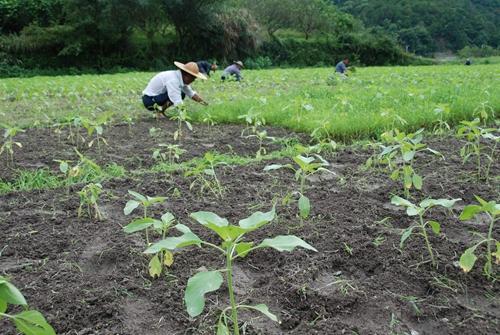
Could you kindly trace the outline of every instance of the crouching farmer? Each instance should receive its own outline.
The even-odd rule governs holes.
[[[240,61],[235,61],[232,65],[228,66],[223,72],[221,77],[222,81],[224,81],[231,76],[234,76],[236,81],[239,81],[244,78],[241,75],[241,71],[244,67],[243,63]]]
[[[204,105],[209,105],[189,86],[197,78],[207,80],[206,76],[200,73],[198,66],[195,62],[191,62],[184,64],[177,62],[173,62],[179,70],[164,71],[157,74],[151,79],[143,92],[142,100],[146,109],[153,111],[158,112],[164,115],[167,108],[181,104],[186,95],[195,101]]]

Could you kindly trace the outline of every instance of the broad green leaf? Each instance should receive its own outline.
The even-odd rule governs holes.
[[[140,202],[139,202],[135,200],[129,200],[126,204],[125,208],[124,209],[124,214],[127,215],[128,215],[140,205]]]
[[[400,171],[398,168],[397,170],[395,170],[391,173],[390,178],[391,180],[395,181],[399,179]]]
[[[246,257],[248,253],[248,250],[252,248],[253,246],[253,242],[243,242],[236,244],[236,251],[239,257]]]
[[[266,247],[270,247],[275,249],[281,252],[284,251],[293,251],[296,247],[300,247],[317,252],[317,250],[313,247],[301,239],[295,236],[291,235],[283,236],[285,235],[281,235],[270,239],[266,239],[257,247],[261,248]]]
[[[260,312],[266,316],[273,321],[278,322],[278,318],[274,314],[270,312],[268,306],[264,304],[257,304],[259,305],[251,306],[245,306],[245,307],[256,310]]]
[[[158,203],[162,203],[162,202],[166,201],[167,198],[165,197],[151,197],[147,196],[146,199],[148,199],[144,202],[150,205]]]
[[[299,199],[298,204],[300,215],[303,219],[307,218],[309,216],[311,207],[309,199],[306,196],[302,195],[301,195]]]
[[[438,206],[436,205],[442,206],[446,208],[450,208],[454,206],[456,202],[463,200],[459,198],[457,199],[427,199],[423,200],[420,204],[420,207],[425,208],[427,208],[431,206]]]
[[[219,271],[210,271],[206,272],[199,272],[189,279],[187,285],[184,298],[188,314],[192,317],[195,317],[202,313],[205,305],[205,294],[211,292],[218,290],[223,282],[223,278]]]
[[[437,235],[439,235],[441,231],[441,227],[439,223],[436,221],[431,220],[431,221],[428,222],[431,227],[432,231]]]
[[[404,188],[409,189],[411,188],[413,180],[412,179],[412,175],[409,173],[405,173],[404,176],[404,181],[403,179],[404,184]]]
[[[398,196],[393,196],[391,199],[391,203],[394,205],[399,206],[414,207],[414,205],[409,201],[405,199]]]
[[[219,320],[217,327],[217,331],[216,335],[230,335],[230,333],[228,327],[221,321],[223,320]]]
[[[174,227],[178,230],[184,234],[178,237],[169,237],[156,243],[155,243],[145,250],[144,253],[149,254],[155,254],[164,249],[168,250],[172,250],[192,245],[200,246],[202,241],[198,236],[191,232],[191,231],[186,225],[179,224]]]
[[[0,277],[0,300],[6,301],[7,303],[17,305],[27,305],[27,303],[24,297],[20,291],[12,284],[5,279],[4,277]]]
[[[467,205],[463,210],[459,218],[461,221],[469,220],[473,217],[478,213],[482,211],[482,207],[477,205]]]
[[[158,254],[157,254],[153,256],[149,263],[149,273],[152,278],[159,277],[162,271],[162,265],[159,258]]]
[[[192,213],[190,216],[194,219],[201,224],[205,226],[212,224],[220,227],[224,227],[229,225],[228,220],[224,218],[219,217],[217,214],[210,212],[203,211],[199,211],[199,212]]]
[[[400,245],[400,249],[402,249],[406,240],[411,236],[412,232],[415,227],[416,226],[410,226],[410,227],[403,231],[402,235],[401,236]]]
[[[128,193],[141,202],[146,202],[147,200],[148,199],[144,196],[134,191],[129,190]]]
[[[298,156],[293,157],[293,159],[299,166],[302,170],[306,171],[308,170],[308,166],[314,161],[314,157],[305,157],[301,155],[296,155]]]
[[[158,223],[161,224],[162,222],[158,220],[151,218],[142,218],[133,221],[129,224],[123,227],[124,232],[128,233],[132,233],[143,230],[149,227]]]
[[[215,232],[225,241],[234,240],[239,236],[247,232],[247,230],[240,227],[239,226],[229,225],[228,221],[211,212],[206,212],[202,211],[200,212],[192,213],[190,216],[201,224]]]
[[[26,335],[54,335],[56,334],[54,330],[47,322],[41,313],[33,310],[28,310],[15,315],[13,320],[18,330],[22,333]]]
[[[476,246],[469,248],[461,255],[459,263],[463,271],[467,273],[470,272],[474,265],[477,259],[476,255],[474,253]]]
[[[239,225],[240,227],[249,231],[254,230],[268,223],[274,219],[275,217],[275,210],[274,205],[270,212],[266,212],[264,213],[259,211],[254,213],[249,217],[245,219],[243,219],[239,221]]]
[[[59,166],[60,171],[65,174],[67,173],[65,172],[67,172],[69,168],[69,164],[66,162],[61,162]]]
[[[422,177],[415,173],[412,177],[412,181],[414,186],[417,190],[421,190],[423,185],[423,182]]]

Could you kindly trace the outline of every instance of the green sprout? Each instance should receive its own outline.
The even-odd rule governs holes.
[[[285,168],[293,170],[295,174],[296,181],[299,181],[300,185],[298,193],[299,197],[298,203],[299,215],[301,220],[308,218],[311,210],[311,206],[309,198],[305,195],[306,185],[306,180],[315,173],[322,171],[333,174],[335,173],[325,168],[330,164],[319,155],[313,155],[316,157],[309,157],[298,155],[292,158],[297,165],[295,168],[292,164],[275,164],[269,165],[264,168],[264,171],[270,171]]]
[[[395,196],[391,198],[391,203],[397,206],[401,206],[406,207],[406,212],[409,217],[418,216],[418,221],[413,224],[403,231],[400,242],[400,248],[402,249],[407,239],[413,234],[415,229],[420,229],[420,234],[424,239],[433,266],[437,268],[437,264],[427,232],[427,228],[429,225],[431,229],[436,235],[440,235],[441,231],[441,226],[436,220],[430,220],[426,221],[424,218],[425,214],[432,208],[436,206],[440,206],[451,209],[457,201],[462,199],[425,199],[417,205],[414,204],[409,201],[398,196]]]
[[[425,129],[421,129],[414,133],[406,134],[396,129],[383,133],[381,136],[384,142],[388,144],[387,146],[380,144],[382,151],[377,158],[378,161],[386,164],[391,172],[390,178],[395,181],[400,180],[403,186],[404,196],[410,198],[410,190],[414,188],[421,191],[423,184],[423,178],[414,170],[414,160],[417,153],[424,151],[428,151],[436,155],[443,156],[438,152],[426,146],[422,141],[423,137],[422,133]]]
[[[13,166],[14,162],[14,147],[17,146],[18,148],[22,148],[22,144],[19,142],[14,141],[14,137],[20,132],[24,132],[25,131],[17,127],[7,127],[9,126],[5,127],[4,136],[4,141],[0,148],[0,156],[5,152],[8,156]]]
[[[181,145],[173,144],[166,144],[162,143],[157,145],[161,148],[159,148],[154,150],[152,155],[153,159],[158,160],[164,162],[168,161],[169,164],[173,164],[181,158],[179,157],[187,151],[179,146]]]
[[[259,128],[266,125],[266,121],[265,118],[260,115],[260,113],[254,113],[252,107],[248,112],[247,114],[242,115],[238,116],[238,119],[244,119],[246,124],[246,126],[242,131],[240,137],[244,137],[246,132],[250,131],[252,134],[256,134],[258,132]]]
[[[170,119],[177,122],[177,129],[174,133],[174,141],[180,141],[181,138],[183,133],[182,132],[182,125],[185,124],[187,128],[191,131],[194,129],[189,121],[191,118],[188,116],[186,107],[184,105],[180,105],[175,107],[170,117]]]
[[[480,238],[479,242],[465,250],[465,252],[461,255],[459,263],[463,271],[467,273],[472,270],[477,259],[475,253],[477,248],[486,242],[486,261],[483,269],[486,276],[491,279],[495,279],[495,274],[493,268],[493,263],[492,256],[494,256],[496,260],[496,264],[500,266],[500,242],[493,237],[493,232],[495,223],[498,219],[500,212],[500,204],[498,204],[494,201],[487,202],[478,196],[475,196],[480,205],[469,205],[465,207],[459,218],[464,221],[469,220],[481,213],[483,213],[488,217],[489,223],[488,235],[486,236],[478,233],[474,233]],[[493,245],[496,245],[496,252],[493,252]]]
[[[142,219],[148,219],[148,208],[155,204],[162,203],[166,200],[166,197],[153,197],[145,196],[139,193],[129,190],[128,193],[134,198],[128,201],[125,206],[123,211],[125,215],[131,214],[134,210],[140,206],[143,208],[143,215]],[[149,234],[149,226],[145,228],[146,240],[148,246],[150,245]]]
[[[216,156],[210,152],[206,152],[202,160],[199,161],[193,168],[186,171],[184,176],[189,177],[193,175],[194,179],[190,185],[190,190],[199,185],[201,194],[207,189],[218,198],[222,199],[224,195],[224,189],[217,175],[215,168],[220,165],[227,165],[227,163],[222,161],[217,161]]]
[[[82,188],[78,193],[80,200],[80,204],[78,210],[78,217],[83,217],[83,209],[86,208],[88,216],[91,218],[93,217],[100,222],[103,218],[102,214],[98,205],[99,198],[103,190],[101,183],[90,183]]]
[[[492,132],[498,132],[498,129],[492,128],[484,128],[480,127],[480,119],[476,119],[472,121],[462,121],[457,133],[457,137],[465,139],[466,141],[465,145],[460,149],[460,154],[465,164],[472,156],[476,156],[477,177],[479,181],[483,176],[485,180],[489,180],[489,174],[491,166],[495,158],[495,151],[499,141],[500,141],[500,136],[495,136]],[[482,144],[482,141],[493,141],[494,143],[490,155],[485,152],[487,147]],[[482,157],[486,157],[489,162],[486,166],[482,163]]]
[[[130,234],[144,230],[148,230],[151,226],[155,232],[161,236],[162,240],[166,239],[167,234],[175,220],[174,216],[169,212],[162,215],[160,220],[148,217],[141,218],[133,221],[123,228],[124,232]],[[154,278],[160,276],[165,266],[170,267],[174,261],[173,254],[170,250],[162,248],[156,252],[149,262],[149,275]]]
[[[0,275],[0,319],[5,318],[11,320],[15,325],[18,332],[27,335],[54,335],[56,334],[54,330],[41,313],[35,310],[29,309],[25,298],[19,290],[4,277]],[[9,303],[11,305],[23,306],[24,310],[16,314],[8,314],[7,312]]]
[[[266,130],[261,130],[263,131],[256,130],[256,131],[253,135],[249,135],[245,138],[250,138],[254,137],[258,139],[259,143],[259,148],[257,152],[256,153],[256,158],[259,159],[264,155],[267,153],[267,152],[263,145],[266,140],[272,141],[276,141],[275,137],[268,136]]]
[[[257,245],[244,240],[246,234],[262,227],[272,221],[275,217],[275,208],[265,213],[257,212],[245,219],[240,220],[238,225],[229,224],[228,220],[210,212],[203,211],[192,213],[190,217],[200,224],[216,233],[222,241],[219,246],[202,240],[185,225],[179,224],[174,227],[183,235],[176,237],[169,237],[150,246],[144,253],[153,255],[163,249],[174,250],[195,245],[199,247],[206,246],[213,248],[225,257],[225,269],[199,272],[188,280],[184,298],[188,314],[192,317],[196,317],[202,313],[205,305],[205,294],[219,289],[224,281],[223,274],[225,274],[230,302],[230,306],[222,310],[217,323],[217,334],[230,334],[231,325],[235,335],[240,334],[238,319],[238,311],[242,309],[253,310],[260,312],[274,321],[278,321],[277,317],[271,313],[265,304],[250,305],[238,304],[234,293],[233,264],[235,260],[246,257],[252,251],[265,248],[272,248],[279,251],[293,251],[297,246],[314,251],[318,251],[301,239],[292,235],[267,238]]]
[[[450,131],[451,129],[450,125],[445,121],[449,116],[451,112],[450,106],[447,104],[438,104],[434,110],[434,112],[438,117],[437,122],[436,120],[436,125],[434,126],[433,133],[437,135],[441,135],[446,133]]]

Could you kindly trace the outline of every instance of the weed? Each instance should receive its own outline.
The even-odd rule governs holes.
[[[101,183],[90,183],[83,187],[78,193],[80,200],[80,204],[78,210],[78,217],[83,217],[83,209],[86,208],[89,218],[93,217],[100,222],[103,218],[102,214],[98,205],[99,198],[103,190]]]
[[[191,131],[193,130],[191,123],[189,122],[191,118],[187,115],[187,110],[185,106],[183,105],[179,105],[174,108],[170,117],[170,119],[177,122],[177,129],[174,133],[174,141],[180,141],[180,140],[182,136],[182,125],[185,124],[187,128]]]
[[[219,161],[218,156],[211,152],[206,152],[202,160],[198,161],[194,167],[190,168],[183,174],[187,177],[194,177],[194,179],[190,185],[190,190],[194,188],[195,186],[199,186],[201,194],[207,189],[218,198],[221,199],[223,198],[223,188],[217,175],[216,171],[216,167],[220,165],[229,165],[223,161]]]
[[[153,155],[152,154],[153,159],[159,160],[163,162],[168,162],[169,164],[173,164],[181,158],[179,157],[187,151],[179,146],[181,145],[173,144],[166,144],[162,143],[157,145],[161,148],[159,148],[154,150]]]
[[[18,148],[22,148],[22,144],[19,142],[14,141],[14,137],[20,132],[24,132],[25,131],[17,127],[13,127],[3,126],[5,127],[4,136],[4,141],[1,147],[0,148],[0,156],[5,152],[8,156],[13,166],[14,160],[14,147],[17,146]]]
[[[483,128],[479,126],[480,122],[479,118],[472,121],[462,121],[460,126],[457,131],[457,137],[465,139],[466,141],[465,145],[460,149],[460,154],[465,164],[471,156],[476,156],[477,177],[479,181],[483,176],[485,180],[489,180],[489,174],[491,165],[495,159],[495,151],[499,141],[500,141],[500,136],[496,136],[492,133],[498,132],[498,129],[490,128]],[[490,154],[486,154],[485,151],[487,147],[480,142],[483,140],[495,142]],[[483,156],[487,158],[489,162],[486,166],[482,163],[482,158]]]

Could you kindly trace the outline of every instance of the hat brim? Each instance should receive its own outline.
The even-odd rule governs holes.
[[[174,65],[180,69],[192,75],[197,78],[204,80],[207,80],[207,77],[203,74],[201,72],[195,73],[185,67],[185,64],[175,61],[174,60]]]
[[[244,63],[238,62],[233,62],[233,64],[240,66],[243,68],[244,68],[246,67],[242,64]]]

